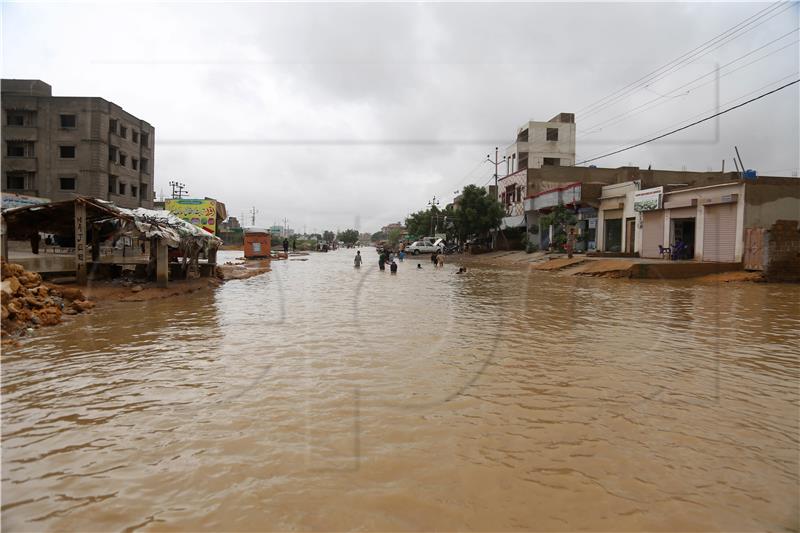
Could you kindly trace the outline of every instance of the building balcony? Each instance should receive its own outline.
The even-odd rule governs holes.
[[[17,125],[6,125],[2,127],[3,133],[3,141],[21,141],[34,142],[38,140],[38,128],[32,125],[28,126],[24,125],[23,126]]]
[[[581,199],[582,185],[579,181],[557,188],[544,191],[526,198],[524,202],[524,207],[525,211],[539,211],[551,209],[560,205],[574,205],[580,203]]]
[[[2,162],[3,171],[22,171],[35,172],[38,168],[38,162],[36,157],[3,157]]]

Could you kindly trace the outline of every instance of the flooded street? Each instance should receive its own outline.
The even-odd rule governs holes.
[[[452,263],[435,271],[426,256],[401,263],[398,275],[378,271],[375,249],[365,248],[365,267],[352,269],[352,250],[310,255],[307,261],[274,261],[271,273],[228,283],[216,290],[163,300],[107,305],[58,327],[39,330],[35,339],[2,354],[2,528],[7,531],[70,530],[466,530],[798,530],[798,418],[800,366],[800,285],[694,283],[690,281],[635,281],[573,277],[480,266],[459,277]]]

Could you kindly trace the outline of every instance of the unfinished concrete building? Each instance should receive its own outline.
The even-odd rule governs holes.
[[[154,126],[129,113],[113,102],[97,97],[53,96],[51,86],[40,80],[2,79],[2,86],[2,179],[3,191],[45,198],[55,201],[68,200],[80,195],[109,200],[122,207],[132,208],[139,207],[152,208],[154,187]]]

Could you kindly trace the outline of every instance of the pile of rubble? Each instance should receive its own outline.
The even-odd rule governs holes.
[[[2,338],[25,335],[34,327],[54,325],[60,323],[63,315],[78,314],[94,307],[94,302],[88,301],[80,289],[72,288],[51,287],[43,284],[41,277],[38,273],[26,271],[21,265],[2,262]]]

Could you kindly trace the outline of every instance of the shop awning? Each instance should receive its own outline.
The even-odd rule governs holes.
[[[501,230],[522,227],[526,227],[526,219],[525,215],[514,216],[504,217],[501,222],[500,227]]]

